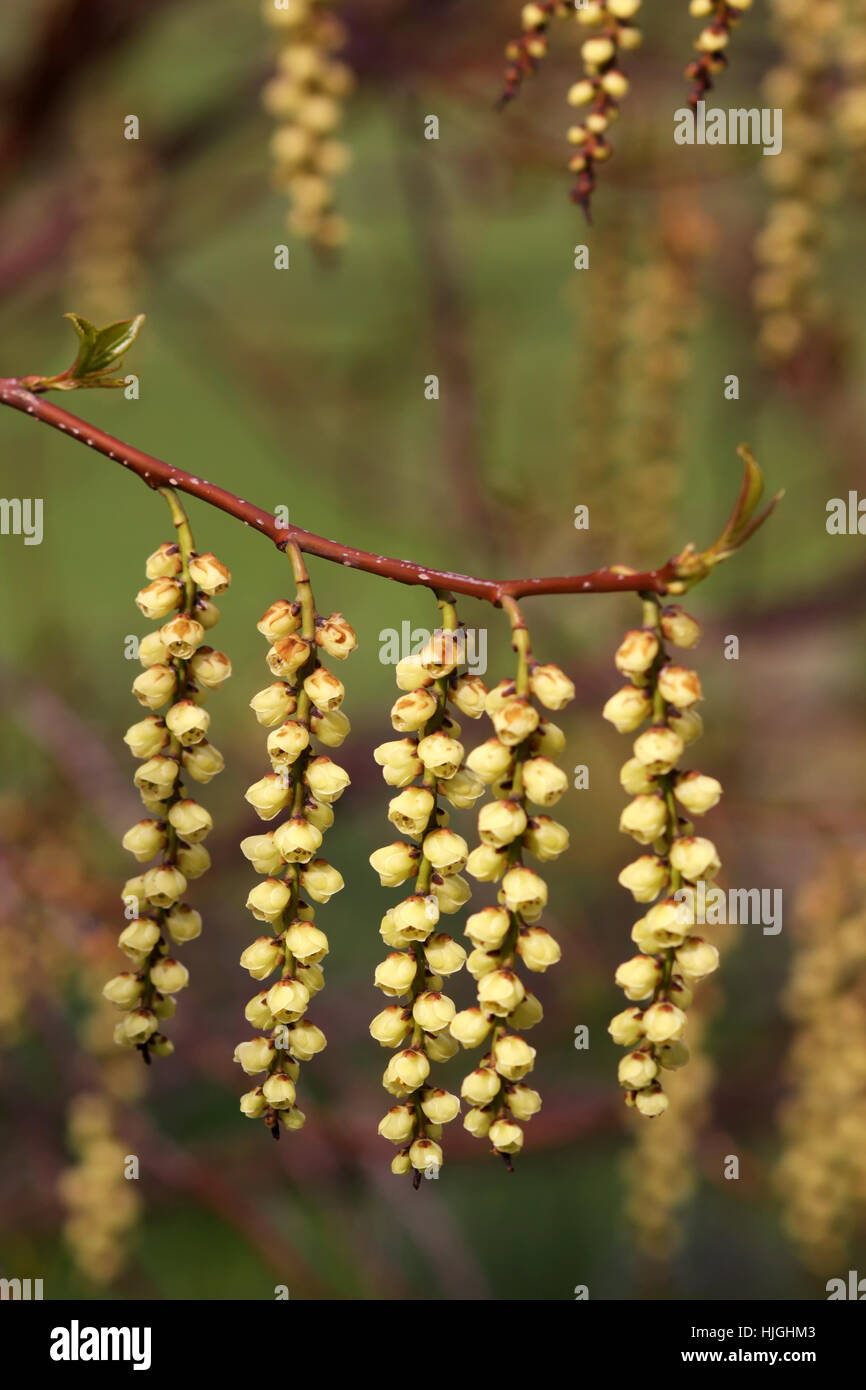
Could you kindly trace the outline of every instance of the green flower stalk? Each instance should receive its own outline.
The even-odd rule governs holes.
[[[629,682],[608,700],[602,713],[620,733],[635,733],[648,719],[651,725],[636,737],[632,755],[620,772],[621,787],[633,798],[621,815],[619,828],[648,850],[620,872],[619,881],[640,904],[652,904],[630,933],[639,953],[618,967],[615,979],[632,1005],[614,1017],[608,1030],[616,1043],[629,1049],[619,1064],[619,1079],[626,1092],[626,1103],[650,1118],[664,1113],[669,1103],[660,1081],[664,1070],[679,1068],[690,1056],[683,1038],[693,985],[718,968],[718,948],[692,932],[697,885],[714,879],[721,865],[713,841],[696,835],[689,817],[703,815],[717,803],[723,790],[717,779],[678,767],[686,747],[700,736],[703,725],[696,706],[703,696],[697,672],[671,662],[664,643],[691,649],[700,638],[700,625],[678,605],[663,607],[655,595],[644,595],[643,627],[627,632],[617,651],[614,664]]]
[[[438,593],[442,624],[419,653],[397,663],[396,685],[405,693],[392,705],[391,721],[400,738],[380,745],[373,753],[387,784],[399,790],[389,803],[388,820],[406,837],[376,850],[369,859],[383,886],[396,887],[414,878],[413,892],[383,916],[379,933],[391,952],[375,971],[375,984],[392,1002],[371,1021],[370,1033],[383,1047],[396,1049],[384,1073],[383,1086],[398,1101],[381,1120],[378,1133],[399,1147],[391,1168],[396,1175],[412,1172],[416,1188],[424,1172],[437,1174],[443,1163],[442,1126],[458,1116],[459,1098],[431,1083],[431,1063],[448,1061],[459,1049],[448,1028],[456,1013],[453,1000],[442,992],[443,978],[458,973],[466,960],[465,948],[437,928],[440,916],[458,912],[470,897],[470,884],[460,875],[470,853],[466,841],[448,827],[449,815],[441,804],[442,797],[457,809],[471,806],[484,792],[483,782],[467,765],[458,724],[449,711],[449,704],[471,719],[480,718],[488,691],[479,677],[460,671],[464,648],[452,594]]]
[[[511,621],[513,646],[518,658],[516,676],[502,681],[488,695],[484,706],[495,734],[471,753],[467,764],[492,790],[495,798],[484,805],[477,816],[481,844],[468,856],[467,871],[481,882],[501,882],[496,906],[485,907],[468,918],[466,933],[474,947],[466,964],[477,983],[477,1005],[459,1013],[451,1023],[451,1035],[467,1049],[490,1043],[477,1068],[464,1079],[461,1095],[470,1105],[463,1124],[475,1137],[486,1138],[511,1169],[511,1156],[524,1146],[523,1124],[541,1108],[541,1096],[523,1081],[533,1068],[536,1052],[521,1035],[542,1019],[542,1004],[525,986],[519,969],[542,973],[561,958],[559,944],[539,922],[547,902],[547,886],[541,874],[523,863],[525,852],[543,863],[555,859],[568,848],[568,831],[546,813],[568,788],[567,775],[551,760],[566,744],[561,730],[540,714],[535,702],[548,710],[561,710],[574,696],[574,684],[558,667],[533,661],[528,632],[516,601],[502,599]]]
[[[351,729],[342,708],[344,685],[319,659],[319,651],[343,661],[357,645],[355,633],[339,612],[326,619],[318,617],[302,553],[293,543],[288,546],[296,587],[295,601],[280,599],[270,607],[256,626],[270,644],[266,662],[275,680],[250,701],[259,723],[271,730],[266,741],[272,771],[248,788],[245,796],[263,821],[271,821],[286,810],[288,814],[275,829],[243,839],[241,851],[264,879],[248,894],[247,905],[256,920],[270,928],[243,951],[240,963],[259,982],[279,973],[279,979],[249,999],[244,1016],[262,1035],[238,1044],[233,1058],[249,1076],[266,1074],[264,1080],[242,1096],[239,1108],[248,1118],[261,1119],[278,1140],[281,1126],[292,1131],[302,1128],[306,1118],[295,1102],[300,1063],[310,1060],[327,1046],[324,1033],[307,1015],[308,1004],[325,985],[321,964],[330,949],[326,934],[316,925],[313,903],[325,903],[345,885],[340,873],[318,853],[325,832],[334,822],[333,806],[350,782],[347,772],[314,746],[339,747]]]
[[[187,985],[190,974],[171,949],[201,935],[201,915],[183,900],[189,880],[200,877],[211,864],[203,842],[213,825],[210,813],[187,792],[186,779],[207,784],[225,766],[221,753],[206,739],[211,717],[204,707],[209,692],[219,688],[232,672],[228,656],[204,644],[205,633],[218,621],[219,612],[212,599],[230,586],[230,571],[211,554],[197,554],[187,519],[176,495],[169,488],[159,488],[171,510],[178,541],[162,544],[145,565],[148,582],[135,599],[145,617],[163,622],[139,642],[139,658],[144,669],[133,683],[133,693],[150,714],[127,730],[124,740],[141,764],[133,777],[149,816],[130,828],[123,837],[123,846],[148,868],[126,882],[122,894],[129,920],[118,941],[134,968],[109,980],[102,993],[125,1015],[115,1028],[115,1039],[120,1046],[138,1049],[145,1061],[172,1053],[173,1045],[160,1029],[162,1021],[175,1015],[174,995]]]

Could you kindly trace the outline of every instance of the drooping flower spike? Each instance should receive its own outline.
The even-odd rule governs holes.
[[[523,1124],[541,1108],[541,1097],[523,1081],[534,1066],[536,1051],[522,1035],[542,1019],[542,1005],[521,979],[521,971],[543,972],[561,958],[558,942],[539,922],[547,902],[547,886],[539,871],[523,863],[526,853],[542,863],[553,860],[568,848],[568,830],[547,813],[568,787],[567,775],[552,760],[566,744],[560,729],[539,712],[538,705],[549,711],[561,711],[574,696],[574,684],[558,667],[533,661],[528,632],[517,604],[505,598],[518,660],[515,678],[502,680],[488,695],[484,706],[495,734],[470,753],[467,766],[493,790],[494,798],[482,807],[477,818],[481,843],[469,855],[466,871],[480,881],[501,883],[496,903],[470,915],[465,932],[474,946],[466,966],[477,982],[477,1004],[456,1015],[451,1024],[451,1033],[466,1049],[488,1044],[484,1057],[463,1082],[461,1093],[470,1106],[463,1123],[475,1137],[486,1138],[511,1168],[511,1156],[523,1148]]]
[[[721,866],[714,842],[696,834],[690,818],[703,815],[717,803],[723,790],[716,778],[678,767],[686,747],[701,735],[703,724],[696,707],[703,695],[697,673],[670,660],[664,643],[691,649],[701,637],[700,625],[677,604],[662,608],[655,595],[645,595],[642,627],[626,633],[615,655],[615,664],[628,682],[605,703],[603,714],[620,733],[634,733],[648,720],[651,724],[634,740],[632,757],[622,766],[619,780],[632,799],[620,817],[620,831],[632,836],[646,851],[621,871],[619,881],[640,904],[653,904],[633,927],[631,937],[639,952],[618,967],[615,978],[631,1005],[612,1019],[609,1030],[616,1044],[630,1049],[619,1063],[619,1079],[626,1092],[626,1103],[650,1118],[663,1114],[669,1103],[661,1085],[662,1071],[683,1066],[690,1056],[683,1037],[694,984],[718,968],[718,948],[692,932],[698,883],[712,881]]]
[[[379,933],[391,951],[375,970],[375,984],[391,1002],[371,1022],[370,1033],[383,1047],[396,1049],[382,1078],[386,1090],[397,1100],[379,1124],[379,1134],[399,1147],[391,1168],[397,1175],[412,1172],[417,1187],[423,1173],[437,1174],[442,1164],[441,1127],[459,1114],[459,1098],[433,1083],[431,1064],[448,1061],[459,1049],[448,1028],[456,1013],[453,1000],[442,992],[443,978],[460,972],[467,956],[463,947],[438,927],[440,916],[457,913],[470,898],[470,886],[461,873],[470,851],[464,838],[450,829],[443,799],[456,808],[470,807],[484,792],[484,783],[467,765],[459,725],[449,712],[449,705],[473,720],[482,715],[487,691],[481,678],[460,670],[466,649],[451,594],[438,594],[443,623],[420,652],[397,662],[396,685],[405,692],[391,708],[391,721],[400,738],[382,744],[373,751],[387,784],[398,791],[389,803],[388,819],[404,837],[375,851],[369,859],[384,886],[395,887],[414,879],[412,892],[383,916]]]
[[[322,963],[329,950],[328,936],[316,925],[313,903],[325,903],[345,885],[341,874],[317,852],[335,816],[332,807],[349,784],[348,773],[317,747],[338,748],[351,729],[341,706],[345,692],[341,680],[320,661],[319,651],[343,661],[357,645],[355,633],[340,613],[319,618],[301,551],[289,544],[296,589],[295,601],[281,599],[271,605],[256,626],[270,644],[266,662],[274,680],[250,701],[259,723],[269,729],[266,746],[272,770],[247,789],[246,799],[266,823],[287,812],[276,828],[243,839],[241,851],[264,879],[249,892],[246,906],[267,929],[242,952],[240,963],[256,981],[263,982],[279,972],[279,978],[248,1000],[245,1018],[261,1034],[238,1044],[233,1058],[249,1076],[265,1078],[242,1096],[239,1108],[248,1118],[261,1119],[278,1140],[281,1126],[292,1131],[302,1128],[306,1118],[295,1102],[300,1066],[325,1049],[325,1033],[306,1015],[311,998],[324,987]]]
[[[112,978],[104,987],[104,996],[125,1014],[114,1030],[118,1045],[138,1049],[145,1061],[172,1053],[173,1045],[161,1030],[161,1021],[175,1015],[174,995],[188,984],[188,968],[175,957],[172,949],[201,935],[202,916],[184,900],[189,881],[201,876],[211,864],[204,842],[213,825],[210,813],[187,790],[187,780],[206,784],[224,768],[222,755],[207,738],[211,717],[205,706],[209,692],[218,689],[231,673],[230,658],[203,642],[220,615],[212,598],[228,589],[230,571],[210,553],[198,555],[183,508],[171,489],[159,488],[170,508],[178,536],[176,543],[164,543],[147,559],[147,583],[135,600],[144,616],[162,624],[139,642],[139,658],[144,669],[133,683],[133,694],[150,714],[129,728],[123,739],[141,764],[133,778],[150,817],[136,823],[123,836],[123,845],[146,869],[125,883],[123,895],[128,921],[118,940],[133,968]]]
[[[688,103],[694,107],[713,86],[713,79],[727,68],[727,50],[731,33],[741,21],[744,13],[752,7],[752,0],[690,0],[689,12],[693,17],[708,20],[694,44],[700,56],[688,64],[685,75],[693,84]]]

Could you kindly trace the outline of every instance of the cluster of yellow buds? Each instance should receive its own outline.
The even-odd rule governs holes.
[[[862,157],[866,147],[866,3],[862,0],[848,0],[842,23],[841,31],[837,32],[838,58],[844,81],[844,90],[838,94],[833,114],[835,126],[843,142],[857,158],[857,173],[862,175]],[[824,7],[828,10],[836,8],[828,4]],[[827,28],[831,27],[828,15]]]
[[[399,1147],[391,1168],[397,1175],[412,1172],[417,1186],[423,1173],[437,1176],[442,1164],[441,1128],[461,1110],[458,1097],[430,1083],[431,1063],[447,1062],[459,1048],[449,1029],[457,1013],[453,999],[442,992],[443,978],[458,973],[466,960],[466,950],[448,934],[437,930],[440,916],[457,913],[470,898],[470,886],[461,873],[470,854],[466,840],[449,828],[449,814],[440,803],[441,797],[456,809],[470,808],[484,792],[484,782],[467,764],[459,726],[448,706],[475,720],[482,715],[488,690],[480,677],[460,670],[466,649],[451,595],[439,597],[444,626],[433,632],[421,651],[396,663],[395,679],[402,694],[391,708],[391,723],[399,738],[380,744],[373,752],[387,785],[397,790],[388,807],[388,819],[403,838],[376,850],[369,859],[383,886],[396,887],[413,878],[413,892],[383,916],[379,932],[390,953],[376,968],[374,983],[391,1002],[373,1019],[369,1031],[382,1047],[396,1049],[385,1071],[382,1085],[398,1101],[381,1120],[378,1133]]]
[[[325,903],[345,885],[340,872],[317,853],[334,818],[333,805],[349,785],[348,773],[325,753],[315,752],[314,739],[326,749],[340,746],[351,729],[342,707],[345,692],[342,681],[318,659],[320,651],[342,662],[357,645],[356,634],[340,612],[325,618],[317,616],[302,556],[291,547],[298,598],[274,602],[256,626],[270,645],[266,660],[274,681],[255,695],[250,703],[259,723],[270,730],[266,744],[272,770],[244,793],[262,821],[272,821],[284,811],[289,813],[275,829],[245,838],[240,848],[257,873],[266,877],[250,891],[246,904],[257,921],[267,924],[271,934],[259,936],[241,953],[240,964],[260,983],[279,970],[279,979],[250,998],[245,1011],[246,1020],[264,1035],[239,1043],[233,1057],[250,1077],[266,1073],[265,1080],[241,1097],[240,1109],[248,1118],[261,1119],[277,1139],[281,1125],[290,1131],[301,1129],[306,1118],[295,1102],[300,1062],[309,1061],[326,1047],[325,1034],[306,1016],[310,999],[324,987],[322,963],[330,948],[326,934],[315,924],[313,903]]]
[[[554,18],[567,18],[571,11],[571,5],[565,0],[539,0],[539,3],[529,3],[524,5],[521,12],[522,35],[506,44],[505,55],[508,64],[504,76],[504,88],[499,102],[500,108],[516,97],[525,78],[534,74],[540,60],[546,56],[548,51],[547,31]]]
[[[283,43],[278,58],[278,73],[265,86],[262,99],[266,109],[279,123],[271,141],[275,185],[290,198],[289,230],[324,249],[336,248],[346,240],[348,229],[345,219],[335,211],[333,180],[347,169],[351,155],[347,147],[333,136],[343,116],[343,103],[354,87],[354,76],[348,65],[334,56],[347,42],[344,27],[321,0],[293,0],[281,7],[272,0],[264,0],[263,11],[266,22],[279,31]]]
[[[470,915],[465,931],[473,946],[466,966],[477,982],[477,1004],[455,1015],[450,1032],[466,1049],[488,1044],[478,1066],[464,1078],[460,1095],[471,1105],[463,1120],[466,1129],[477,1138],[486,1138],[508,1164],[524,1143],[522,1124],[539,1111],[542,1098],[523,1081],[533,1068],[536,1051],[521,1035],[542,1020],[540,1000],[525,987],[517,966],[532,972],[543,972],[561,958],[556,938],[539,924],[547,902],[547,886],[540,872],[522,862],[525,851],[543,863],[557,858],[569,847],[568,829],[547,814],[568,788],[567,774],[552,760],[566,744],[562,731],[536,708],[558,712],[574,697],[574,684],[557,666],[533,662],[527,631],[516,604],[508,603],[518,667],[516,678],[503,680],[486,695],[485,712],[493,725],[494,735],[472,751],[467,766],[494,794],[478,813],[479,844],[468,857],[467,872],[481,882],[500,883],[496,903]]]
[[[713,78],[725,70],[727,63],[726,52],[732,30],[736,28],[745,12],[751,8],[752,0],[689,0],[689,13],[695,18],[709,21],[699,35],[694,45],[700,56],[687,65],[685,76],[694,84],[690,98],[690,104],[695,105],[713,85]]]
[[[133,1184],[124,1174],[125,1152],[115,1135],[110,1103],[104,1095],[82,1093],[70,1105],[68,1115],[69,1140],[76,1153],[76,1163],[62,1173],[59,1183],[60,1198],[68,1213],[64,1226],[64,1235],[77,1265],[93,1283],[110,1283],[122,1269],[125,1262],[127,1238],[139,1215],[140,1203]]]
[[[616,1044],[630,1049],[619,1064],[619,1079],[626,1092],[626,1103],[650,1118],[662,1114],[669,1103],[659,1080],[663,1069],[676,1069],[688,1062],[689,1052],[683,1039],[693,984],[713,972],[718,966],[718,948],[689,930],[695,921],[696,884],[714,879],[721,865],[713,841],[694,834],[692,821],[681,817],[679,807],[690,817],[702,815],[718,803],[723,788],[714,777],[678,768],[685,748],[702,734],[702,719],[696,708],[703,695],[697,673],[670,660],[664,643],[688,649],[698,642],[702,629],[678,604],[662,608],[655,596],[644,596],[644,626],[627,632],[615,654],[615,665],[629,681],[606,702],[602,715],[621,733],[634,733],[649,719],[651,725],[635,738],[632,756],[622,767],[619,782],[632,799],[622,812],[619,828],[648,850],[620,872],[619,881],[640,904],[652,904],[630,933],[639,953],[618,967],[615,979],[632,1005],[614,1017],[608,1029]]]
[[[829,126],[828,94],[835,82],[837,5],[826,0],[804,5],[793,0],[771,0],[774,33],[781,48],[781,61],[766,76],[763,87],[770,104],[784,110],[784,147],[776,157],[762,162],[764,176],[775,197],[755,244],[755,257],[759,268],[751,290],[760,321],[759,343],[765,357],[778,364],[788,361],[807,343],[811,332],[827,317],[816,283],[820,272],[821,210],[838,193],[838,180],[829,167],[832,148]]]
[[[570,197],[588,212],[595,181],[595,167],[610,158],[612,150],[605,136],[609,126],[619,117],[619,103],[629,92],[629,80],[620,68],[620,54],[638,48],[643,40],[641,30],[632,22],[640,9],[642,0],[589,0],[574,11],[577,24],[600,30],[582,43],[581,51],[585,75],[569,89],[567,100],[571,106],[588,108],[582,122],[569,128],[566,138],[576,149],[567,166],[577,177]]]
[[[141,763],[133,778],[149,817],[134,824],[123,837],[123,846],[142,864],[159,861],[126,882],[122,894],[129,920],[118,941],[134,968],[110,979],[102,993],[125,1015],[115,1028],[115,1040],[122,1046],[139,1049],[145,1061],[172,1053],[173,1046],[160,1030],[161,1021],[175,1014],[174,995],[188,984],[188,969],[170,953],[169,942],[179,946],[201,935],[202,916],[183,900],[188,882],[206,873],[211,859],[203,842],[214,825],[208,810],[186,792],[185,779],[207,784],[224,768],[224,758],[208,739],[210,716],[204,705],[210,691],[218,689],[232,672],[227,655],[203,643],[206,632],[218,621],[219,611],[212,599],[230,586],[230,572],[212,553],[196,554],[186,519],[174,493],[165,491],[177,528],[178,542],[162,544],[146,561],[147,584],[135,599],[145,618],[162,621],[160,627],[140,640],[138,657],[144,669],[133,683],[133,694],[150,714],[129,728],[123,739]]]
[[[826,856],[798,894],[794,919],[794,947],[784,1006],[794,1028],[786,1066],[789,1090],[780,1117],[784,1146],[774,1175],[782,1202],[784,1227],[805,1263],[823,1275],[841,1273],[838,1263],[845,1257],[846,1243],[866,1210],[866,1058],[862,1041],[866,1033],[866,855],[841,846]]]

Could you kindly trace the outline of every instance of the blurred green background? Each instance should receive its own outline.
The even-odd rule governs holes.
[[[617,831],[624,743],[599,716],[617,681],[611,658],[622,630],[639,620],[636,598],[597,596],[527,600],[536,656],[561,663],[577,683],[566,765],[589,764],[591,786],[559,803],[573,848],[552,870],[549,926],[563,942],[563,965],[539,980],[547,1016],[534,1035],[544,1105],[512,1176],[463,1132],[451,1135],[441,1179],[417,1191],[389,1174],[390,1146],[376,1137],[385,1056],[368,1037],[380,916],[390,901],[366,861],[391,835],[373,745],[388,737],[393,673],[377,659],[383,629],[436,621],[429,594],[312,561],[319,611],[343,610],[361,642],[344,673],[353,734],[340,756],[353,777],[327,844],[349,887],[318,914],[331,940],[326,990],[316,1011],[330,1047],[303,1075],[307,1129],[275,1145],[236,1111],[242,1078],[231,1060],[250,984],[236,961],[251,932],[243,903],[252,879],[236,842],[256,828],[242,790],[264,771],[264,738],[246,704],[268,677],[256,619],[291,584],[285,559],[228,517],[189,501],[194,537],[233,571],[215,638],[234,663],[234,677],[209,705],[227,770],[201,797],[215,815],[215,871],[194,885],[206,932],[184,952],[193,977],[171,1031],[178,1048],[118,1126],[128,1151],[142,1154],[142,1211],[123,1270],[105,1287],[81,1275],[61,1237],[66,1102],[91,1081],[79,1034],[89,1001],[73,967],[79,939],[111,931],[111,889],[132,872],[118,838],[138,813],[122,732],[137,716],[123,639],[148,630],[133,603],[147,554],[171,534],[163,501],[122,470],[10,410],[0,415],[3,495],[44,498],[44,543],[0,539],[3,793],[74,854],[95,901],[54,901],[20,988],[28,999],[0,1057],[0,1262],[3,1274],[44,1276],[46,1297],[266,1299],[283,1282],[293,1297],[567,1299],[584,1283],[593,1298],[822,1298],[826,1279],[866,1265],[861,1218],[842,1266],[804,1265],[785,1236],[773,1183],[789,1028],[781,1008],[796,893],[830,846],[863,840],[863,537],[826,535],[825,502],[863,484],[861,186],[838,152],[841,196],[825,210],[820,275],[829,313],[792,362],[769,366],[756,351],[752,245],[770,202],[756,148],[675,148],[671,132],[698,23],[685,13],[652,12],[588,227],[567,196],[564,92],[580,73],[579,35],[568,26],[515,104],[497,115],[504,42],[520,29],[518,4],[374,2],[340,7],[358,80],[341,133],[355,156],[338,194],[352,237],[333,265],[285,232],[285,198],[269,184],[270,120],[257,100],[277,48],[256,4],[219,0],[110,5],[8,0],[0,20],[2,375],[59,371],[72,356],[68,309],[96,318],[109,285],[118,317],[143,310],[148,321],[127,367],[141,376],[140,399],[92,391],[61,403],[122,438],[323,534],[372,550],[484,576],[578,572],[603,563],[661,564],[675,548],[715,537],[740,485],[736,445],[747,439],[784,502],[765,530],[688,601],[707,631],[696,657],[706,697],[698,765],[726,787],[711,826],[730,885],[782,887],[787,928],[776,938],[746,927],[727,960],[707,1041],[717,1078],[693,1158],[696,1187],[671,1257],[641,1256],[624,1212],[632,1128],[621,1106],[606,1020],[621,1006],[612,982],[635,912],[615,878],[631,851]],[[661,225],[694,228],[685,256],[688,296],[673,315],[684,364],[668,395],[667,482],[647,497],[639,415],[658,345],[640,318],[643,268],[658,263]],[[761,105],[760,80],[779,53],[760,6],[733,37],[731,66],[712,98],[719,106]],[[490,629],[489,684],[511,669],[503,615],[466,600],[462,620]],[[3,880],[11,932],[23,923],[6,867]],[[140,116],[140,143],[121,139],[126,114]],[[273,269],[274,245],[291,244],[291,269]],[[722,1178],[727,1153],[741,1156],[741,1181]],[[590,246],[590,270],[572,269],[575,244]],[[440,117],[439,142],[422,139],[426,113]],[[740,637],[740,660],[723,659],[725,635]],[[424,399],[426,374],[440,375],[440,400]],[[572,525],[579,503],[590,505],[589,532]],[[726,374],[739,375],[739,400],[723,398]],[[579,1023],[591,1029],[587,1052],[571,1045]],[[637,444],[625,457],[614,445],[623,429]],[[443,1072],[458,1087],[461,1060]]]

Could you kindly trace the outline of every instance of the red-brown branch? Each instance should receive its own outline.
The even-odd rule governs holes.
[[[282,551],[291,541],[306,553],[352,568],[383,576],[395,582],[453,591],[499,605],[506,596],[515,599],[538,595],[648,591],[664,593],[675,576],[676,565],[672,559],[659,569],[638,572],[604,568],[586,574],[521,579],[487,580],[427,567],[414,562],[378,555],[339,543],[291,525],[281,525],[275,516],[208,481],[147,454],[93,426],[23,386],[16,378],[0,378],[0,402],[60,431],[133,471],[151,488],[170,486],[215,506],[266,535]]]

